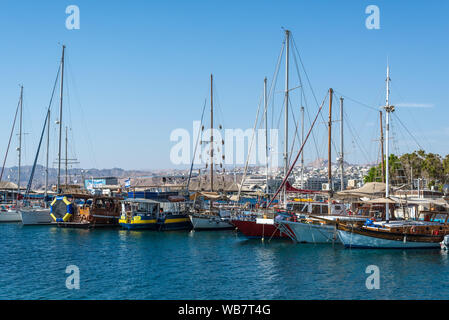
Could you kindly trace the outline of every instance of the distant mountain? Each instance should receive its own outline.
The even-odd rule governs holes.
[[[77,184],[82,183],[83,180],[91,177],[95,178],[102,177],[111,177],[124,178],[142,176],[150,176],[154,175],[154,171],[138,170],[125,170],[120,168],[104,169],[97,169],[93,168],[89,169],[75,168],[77,169],[68,169],[67,175],[69,182]],[[45,167],[41,165],[37,165],[35,170],[32,188],[39,189],[45,185]],[[18,167],[14,166],[15,167],[5,168],[2,181],[9,181],[17,183]],[[32,168],[32,166],[21,166],[21,177],[20,182],[21,186],[26,186],[29,180]],[[56,184],[58,172],[57,168],[49,168],[49,184]],[[63,166],[61,169],[61,182],[65,183],[66,172]]]

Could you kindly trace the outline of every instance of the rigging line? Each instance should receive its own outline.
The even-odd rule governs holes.
[[[334,89],[334,93],[335,92],[339,94],[346,99],[347,99],[355,103],[360,104],[360,105],[375,111],[379,111],[379,108],[377,108],[373,107],[361,102],[349,97]]]
[[[240,199],[241,189],[245,180],[247,172],[249,161],[251,157],[251,153],[254,139],[256,130],[255,129],[257,125],[258,121],[259,114],[261,105],[262,105],[263,93],[259,100],[259,103],[256,116],[253,132],[250,145],[248,151],[244,172],[239,188],[237,196],[238,201]]]
[[[282,43],[281,49],[275,69],[270,87],[268,98],[268,100],[272,99],[271,112],[272,118],[271,125],[272,129],[274,125],[274,90],[277,83],[281,61],[282,59],[285,46],[285,38]]]
[[[295,54],[293,54],[294,61],[295,63],[295,67],[297,72],[301,87],[301,103],[303,98],[305,103],[306,109],[308,116],[309,124],[310,126],[311,121],[309,112],[308,111],[308,105],[306,97],[304,92],[304,88],[301,75],[300,76],[300,72],[297,60]],[[319,153],[316,140],[315,134],[316,133],[312,132],[312,139],[314,143],[317,155],[317,157],[319,157]],[[312,92],[313,94],[313,90],[311,90]]]
[[[200,124],[200,129],[198,132],[198,134],[195,146],[194,153],[192,160],[187,184],[186,189],[187,192],[189,192],[189,187],[191,179],[194,163],[195,158],[199,141],[201,134],[201,130],[203,122],[204,115],[207,102],[207,99],[205,99],[202,114]]]
[[[39,155],[40,149],[45,132],[46,126],[46,125],[50,125],[50,120],[48,116],[49,112],[51,109],[52,102],[54,97],[55,91],[61,68],[60,69],[61,65],[58,69],[57,75],[55,81],[53,88],[52,93],[47,111],[46,116],[39,143],[32,169],[26,191],[25,195],[28,195],[31,190],[32,183],[34,176],[36,166]]]
[[[298,142],[300,143],[300,140],[298,131],[299,123],[300,119],[299,118],[297,122],[293,111],[293,108],[290,108],[291,113],[295,124],[295,132],[291,148],[288,162],[289,166],[291,162],[291,159],[295,143],[296,143],[296,138],[298,138]],[[291,106],[292,104],[289,97],[289,105]]]
[[[92,161],[95,168],[98,168],[91,137],[89,129],[89,125],[87,125],[87,121],[85,119],[84,113],[78,90],[78,88],[72,69],[70,61],[70,59],[66,59],[67,63],[67,70],[69,75],[72,79],[72,83],[73,85],[76,98],[79,105],[79,109],[81,118],[81,121],[86,124],[85,126],[85,130],[82,132],[85,132],[87,136],[87,146],[90,152],[89,153],[91,160]]]
[[[2,168],[0,175],[0,182],[2,181],[2,177],[4,172],[5,165],[7,158],[11,142],[15,127],[15,125],[19,108],[20,106],[20,99],[19,99],[16,110],[12,127],[9,139],[8,144],[5,155]]]
[[[393,112],[393,116],[396,117],[399,122],[404,128],[407,132],[412,138],[420,149],[423,150],[424,150],[421,146],[417,140],[407,128],[402,122],[399,117],[395,114]]]
[[[294,37],[291,37],[293,43],[293,47],[295,48],[297,54],[303,70],[305,74],[310,89],[315,100],[317,106],[319,106],[319,104],[312,86],[308,75],[305,68],[297,47],[295,42]]]
[[[310,128],[294,161],[290,167],[287,173],[278,189],[270,201],[270,202],[267,206],[267,208],[269,208],[278,194],[284,187],[288,178],[292,171],[298,159],[303,150],[304,146],[308,139],[312,130],[313,129],[316,122],[324,104],[327,96],[329,95],[327,93],[322,103],[314,120],[311,127]]]
[[[70,131],[70,140],[67,134],[67,140],[71,142],[69,143],[68,144],[68,148],[75,159],[76,151],[75,139],[73,139],[73,132],[72,127],[73,129],[72,112],[71,114],[72,109],[71,98],[69,88],[69,78],[65,83],[66,100],[67,104],[68,108],[67,107],[68,113],[69,125],[66,127],[68,127],[68,131]]]
[[[413,122],[415,128],[417,128],[421,133],[425,132],[422,130],[422,128],[419,123],[420,122],[417,122],[411,110],[413,108],[401,108],[401,111],[405,109]],[[395,90],[393,91],[399,96],[402,101],[406,101],[400,93],[398,86],[397,86],[392,83],[391,86],[391,88]],[[422,139],[424,139],[427,144],[430,145],[430,143],[426,136],[427,135],[421,134]]]
[[[297,54],[301,65],[305,75],[311,92],[317,106],[319,106],[318,100],[311,84],[310,78],[309,77],[307,73],[303,62],[295,41],[293,36],[292,38],[293,46]],[[320,112],[320,116],[324,124],[327,123],[324,118],[324,117]],[[294,52],[293,50],[293,54],[294,56]]]
[[[355,128],[354,131],[353,130],[352,125],[345,111],[343,111],[346,121],[345,121],[349,129],[350,133],[354,139],[353,141],[356,143],[363,155],[367,161],[368,164],[370,162],[368,156],[367,156],[368,154],[366,150],[364,150],[359,142],[359,138],[354,132],[355,132]]]

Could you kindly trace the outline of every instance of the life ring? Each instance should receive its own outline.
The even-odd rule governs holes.
[[[66,196],[57,196],[52,202],[50,206],[50,214],[54,221],[57,222],[66,222],[72,217],[73,213],[73,203],[72,203],[68,200]]]
[[[416,227],[414,226],[412,226],[410,230],[411,233],[416,233],[417,231],[416,232]]]

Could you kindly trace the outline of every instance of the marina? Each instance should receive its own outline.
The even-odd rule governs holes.
[[[172,4],[137,2],[131,7],[110,5],[106,16],[98,3],[83,3],[83,23],[80,29],[80,7],[76,4],[65,7],[66,21],[62,31],[55,27],[56,5],[44,4],[48,26],[10,18],[23,13],[17,8],[7,18],[5,42],[14,44],[0,53],[5,64],[0,125],[0,300],[439,300],[449,300],[449,209],[449,133],[445,94],[447,90],[447,44],[430,44],[428,35],[438,31],[438,40],[446,34],[438,29],[449,4],[438,0],[432,5],[365,4],[287,2],[287,7],[268,2],[253,6],[243,2],[238,5],[185,3]],[[214,309],[185,303],[178,312],[212,316]],[[391,12],[418,16],[410,26],[400,25]]]

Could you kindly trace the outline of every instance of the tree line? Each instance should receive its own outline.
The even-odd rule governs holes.
[[[411,153],[405,153],[399,157],[393,154],[390,154],[389,159],[389,169],[390,181],[393,185],[406,184],[410,184],[415,179],[422,178],[427,180],[427,187],[435,186],[438,190],[442,190],[443,186],[449,182],[449,154],[444,157],[438,154],[432,153],[427,153],[423,150],[418,150]],[[382,163],[380,163],[376,166],[371,167],[367,174],[364,178],[364,182],[382,182]],[[386,168],[385,161],[384,162],[384,168]],[[385,172],[384,174],[384,182],[385,180]]]

